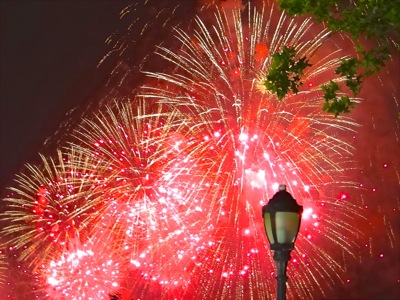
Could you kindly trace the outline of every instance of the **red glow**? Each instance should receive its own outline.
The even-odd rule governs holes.
[[[222,26],[209,26],[210,33],[205,34],[203,27],[197,28],[196,38],[184,35],[179,38],[182,43],[176,53],[158,50],[170,62],[175,63],[174,72],[165,76],[155,73],[156,83],[149,79],[145,87],[156,92],[113,102],[96,114],[82,121],[74,136],[77,140],[69,156],[57,161],[45,160],[42,176],[36,176],[37,172],[29,173],[34,177],[32,190],[20,192],[31,197],[23,214],[28,214],[28,251],[40,269],[43,285],[52,299],[106,299],[109,293],[122,291],[124,299],[189,299],[194,295],[207,299],[259,299],[269,297],[269,286],[275,285],[273,257],[268,248],[261,217],[261,207],[277,192],[279,184],[285,183],[295,198],[304,208],[300,231],[296,244],[299,258],[294,259],[293,274],[305,281],[290,287],[291,296],[305,299],[321,286],[307,282],[311,278],[322,285],[326,277],[342,277],[343,271],[336,262],[337,252],[346,257],[357,244],[356,238],[348,241],[344,252],[342,237],[350,233],[358,219],[357,202],[351,210],[347,207],[350,190],[355,188],[348,178],[342,162],[351,160],[348,150],[352,145],[346,138],[344,125],[340,119],[328,118],[320,109],[321,100],[315,91],[289,97],[283,102],[257,87],[268,66],[270,43],[275,49],[292,39],[296,43],[295,31],[288,31],[287,40],[273,42],[260,34],[269,26],[266,21],[261,22],[262,28],[246,27],[244,31],[253,30],[254,35],[243,41],[239,39],[241,32],[237,32],[222,20]],[[332,72],[332,65],[319,65],[322,79]],[[314,54],[321,46],[316,42]]]

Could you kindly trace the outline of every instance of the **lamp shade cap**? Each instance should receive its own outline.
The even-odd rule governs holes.
[[[264,205],[262,209],[262,213],[264,214],[268,212],[295,212],[302,213],[303,209],[303,207],[297,203],[290,193],[286,191],[286,186],[284,185],[280,185],[285,187],[285,188],[281,190],[281,189],[269,200],[268,204]]]

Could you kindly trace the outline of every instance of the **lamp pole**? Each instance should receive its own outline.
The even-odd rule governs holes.
[[[264,225],[267,237],[270,243],[271,248],[274,252],[273,258],[276,263],[277,271],[277,295],[276,300],[286,300],[286,284],[288,277],[286,276],[287,264],[290,259],[290,253],[294,248],[294,243],[300,228],[301,216],[303,210],[302,206],[298,205],[296,201],[291,194],[286,191],[286,185],[280,185],[279,190],[268,203],[269,204],[263,206],[262,211],[264,221]]]
[[[276,278],[277,282],[277,300],[286,300],[286,284],[288,277],[286,276],[287,264],[290,259],[290,251],[292,250],[276,250],[275,249],[273,258],[276,263],[277,270],[277,274]]]

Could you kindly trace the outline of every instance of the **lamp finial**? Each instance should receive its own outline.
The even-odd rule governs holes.
[[[286,191],[286,185],[284,184],[280,184],[278,190],[281,191]]]

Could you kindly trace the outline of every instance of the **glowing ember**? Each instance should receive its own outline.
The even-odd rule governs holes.
[[[51,261],[48,265],[44,266],[42,272],[47,281],[48,287],[46,288],[47,296],[51,299],[76,299],[80,300],[93,299],[106,299],[117,290],[119,289],[122,275],[121,269],[121,265],[117,257],[111,254],[110,249],[104,252],[104,247],[101,251],[95,250],[93,251],[84,244],[81,248],[74,251],[68,251],[61,256],[58,260]]]

